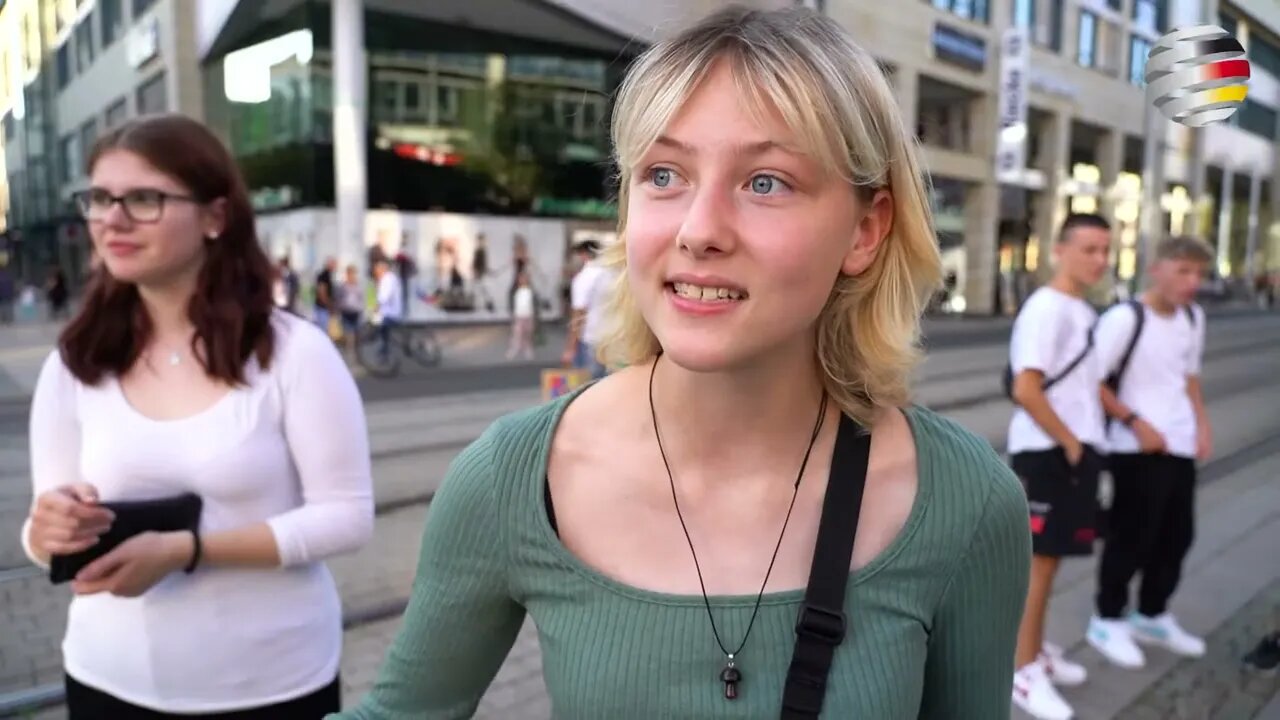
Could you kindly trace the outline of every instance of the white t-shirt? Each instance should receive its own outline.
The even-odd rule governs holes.
[[[604,306],[611,277],[609,271],[592,261],[587,263],[583,267],[574,277],[571,284],[571,302],[573,310],[586,310],[582,335],[582,341],[589,345],[594,345],[598,340],[601,327]]]
[[[1010,360],[1015,376],[1023,370],[1036,369],[1042,371],[1047,379],[1058,376],[1081,352],[1089,342],[1089,335],[1097,319],[1097,312],[1084,300],[1047,286],[1037,289],[1025,302],[1013,325]],[[1105,452],[1104,416],[1098,391],[1105,375],[1095,347],[1074,369],[1046,392],[1047,399],[1063,422],[1080,441]],[[1010,422],[1006,450],[1011,453],[1052,449],[1058,443],[1045,432],[1023,408],[1017,407]]]
[[[383,319],[401,320],[403,313],[403,291],[400,279],[395,273],[388,271],[379,279],[376,292],[378,312]]]
[[[517,288],[514,296],[513,309],[513,313],[516,318],[531,318],[534,314],[534,294],[532,288],[526,286]]]
[[[94,485],[103,501],[158,498],[191,491],[204,499],[200,528],[203,535],[267,522],[283,560],[278,569],[202,567],[192,574],[173,572],[137,599],[102,593],[72,598],[62,649],[66,670],[75,678],[130,703],[170,713],[211,713],[276,703],[315,691],[334,680],[342,648],[341,601],[324,558],[359,548],[371,537],[374,511],[366,422],[359,392],[336,347],[319,328],[279,310],[273,315],[277,352],[266,372],[252,359],[245,368],[248,385],[234,389],[207,410],[181,420],[155,421],[132,409],[113,375],[92,387],[77,381],[54,350],[41,370],[32,404],[30,446],[34,494],[77,481]],[[28,527],[23,527],[23,544],[30,556]]]
[[[1120,379],[1120,400],[1139,415],[1164,436],[1170,454],[1187,458],[1195,458],[1197,427],[1194,407],[1186,390],[1187,379],[1200,373],[1205,337],[1204,313],[1198,306],[1194,306],[1195,326],[1182,307],[1166,318],[1143,304],[1144,324],[1125,373]],[[1123,354],[1136,329],[1136,312],[1127,303],[1116,305],[1104,313],[1098,324],[1095,339],[1100,358],[1107,374],[1117,369]],[[1139,453],[1139,444],[1133,431],[1119,422],[1113,422],[1108,433],[1112,453]]]

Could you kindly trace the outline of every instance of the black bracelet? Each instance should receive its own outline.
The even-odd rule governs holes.
[[[1132,427],[1133,423],[1137,420],[1139,416],[1136,412],[1132,412],[1122,420],[1122,424],[1127,427]]]
[[[192,574],[201,560],[202,552],[202,546],[200,536],[198,529],[190,529],[193,539],[193,552],[190,561],[183,571],[187,574]]]

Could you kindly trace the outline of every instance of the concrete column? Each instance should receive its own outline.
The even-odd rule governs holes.
[[[966,280],[964,290],[966,312],[977,314],[989,314],[995,311],[995,294],[998,289],[998,257],[997,236],[999,187],[993,180],[971,185],[966,196],[964,238],[966,266]]]
[[[1136,248],[1135,271],[1132,290],[1136,292],[1141,289],[1147,276],[1145,270],[1161,231],[1163,213],[1161,207],[1161,200],[1165,190],[1163,144],[1168,122],[1153,108],[1147,105],[1145,117],[1142,177],[1142,198],[1139,208],[1138,235]],[[1203,184],[1204,178],[1201,174],[1200,179]]]
[[[1116,205],[1115,194],[1119,174],[1123,165],[1124,149],[1124,134],[1116,129],[1103,134],[1098,143],[1098,166],[1100,174],[1099,183],[1098,213],[1104,217],[1115,227],[1119,224],[1115,214]]]
[[[367,134],[366,125],[367,65],[364,38],[364,13],[363,0],[332,0],[333,114],[334,167],[338,234],[337,243],[340,262],[345,265],[351,262],[362,268],[365,263],[364,220],[367,209]]]
[[[1224,264],[1229,261],[1229,257],[1231,230],[1231,216],[1233,201],[1233,172],[1229,166],[1224,166],[1222,183],[1219,201],[1218,215],[1217,252],[1216,270],[1220,273]]]
[[[1069,115],[1056,112],[1040,131],[1040,155],[1036,167],[1044,173],[1046,180],[1046,187],[1036,194],[1034,230],[1037,247],[1037,267],[1035,272],[1038,286],[1047,282],[1053,274],[1052,251],[1059,229],[1067,214],[1068,209],[1062,194],[1062,188],[1069,175],[1068,161],[1069,157],[1071,122]]]
[[[967,313],[990,314],[996,310],[995,294],[998,290],[998,246],[999,186],[993,177],[970,186],[966,194],[964,239],[966,272],[964,292]],[[971,126],[974,130],[972,144],[973,153],[982,157],[993,157],[996,137],[997,99],[993,93],[973,99],[971,106]]]
[[[1252,282],[1257,268],[1256,259],[1258,241],[1259,219],[1259,210],[1262,180],[1260,173],[1255,168],[1250,177],[1250,184],[1245,260],[1243,269],[1245,278],[1252,288]]]
[[[915,137],[917,124],[919,83],[919,74],[914,68],[899,66],[894,70],[893,77],[894,88],[904,125],[911,137]]]

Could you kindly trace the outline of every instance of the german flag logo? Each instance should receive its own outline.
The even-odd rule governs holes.
[[[1201,25],[1192,27],[1176,29],[1162,37],[1149,51],[1145,72],[1146,97],[1167,119],[1192,127],[1201,127],[1228,119],[1242,104],[1247,94],[1250,66],[1241,43],[1220,27],[1213,25]]]

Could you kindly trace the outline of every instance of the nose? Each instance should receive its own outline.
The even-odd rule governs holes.
[[[707,183],[694,190],[676,239],[679,250],[698,258],[730,252],[736,244],[735,218],[736,212],[730,194],[713,183]]]
[[[131,226],[132,222],[126,213],[121,202],[113,202],[103,211],[99,214],[99,221],[105,226],[117,229],[127,228]]]

